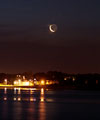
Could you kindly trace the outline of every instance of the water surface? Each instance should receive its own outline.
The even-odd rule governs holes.
[[[35,89],[22,89],[18,88],[10,89],[4,88],[6,89],[0,89],[0,120],[100,120],[100,91],[90,91],[64,90],[59,91],[49,90],[43,90],[45,89],[38,90],[34,88]]]

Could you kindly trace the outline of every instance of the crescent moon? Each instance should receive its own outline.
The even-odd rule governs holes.
[[[51,32],[56,32],[52,29],[52,25],[50,25],[49,28]]]

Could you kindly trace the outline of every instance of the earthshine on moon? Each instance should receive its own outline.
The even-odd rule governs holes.
[[[50,32],[54,32],[53,33],[57,31],[57,25],[56,24],[52,24],[48,26],[50,27],[49,28]]]

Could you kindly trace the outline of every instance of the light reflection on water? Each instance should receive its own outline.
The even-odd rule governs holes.
[[[21,94],[21,91],[19,87],[18,90],[18,94]]]
[[[4,101],[8,100],[7,99],[7,97],[4,97]]]
[[[25,101],[36,102],[37,100],[36,96],[35,98],[34,95],[34,91],[37,89],[33,88],[14,88],[13,91],[14,96],[13,99],[9,97],[9,100],[18,101]],[[38,101],[43,102],[44,102],[45,98],[44,99],[45,95],[44,97],[45,91],[44,93],[44,88],[42,88],[38,91],[40,91],[40,99],[38,99]],[[4,88],[4,93],[6,96],[4,96],[3,100],[6,101],[7,101],[7,97],[8,97],[7,92],[7,88]],[[21,93],[23,95],[28,94],[28,96],[26,97],[22,97],[21,99]],[[49,101],[48,98],[47,101]]]
[[[40,104],[39,102],[39,119],[42,120],[46,120],[46,110],[44,100],[42,97]]]
[[[45,89],[41,88],[41,92],[40,99],[41,102],[44,102],[44,90]]]
[[[17,99],[16,100],[15,96],[13,100],[16,101]]]
[[[34,98],[32,97],[30,97],[30,102],[33,102],[34,100]]]
[[[18,101],[21,101],[21,99],[22,98],[18,97]]]
[[[14,94],[16,94],[16,88],[14,88]]]
[[[7,94],[7,88],[4,88],[4,94]]]
[[[27,89],[15,88],[13,90],[9,90],[9,88],[7,92],[7,88],[4,88],[4,92],[2,93],[4,93],[3,97],[3,101],[7,104],[9,103],[7,102],[14,101],[10,103],[13,103],[13,107],[11,107],[11,109],[15,109],[13,111],[13,115],[12,117],[20,119],[22,118],[21,113],[22,115],[22,110],[23,110],[21,106],[22,106],[22,102],[29,102],[27,103],[31,105],[27,106],[29,108],[26,108],[26,112],[30,112],[27,114],[30,114],[29,119],[29,120],[33,120],[33,117],[32,116],[35,109],[31,107],[34,105],[31,103],[37,102],[39,110],[38,113],[38,120],[45,120],[45,103],[43,103],[44,101],[44,90],[43,88],[36,93],[34,91],[37,89],[29,89],[31,88]],[[6,105],[4,106],[5,114],[3,114],[3,119],[7,119],[8,113],[8,111],[10,108],[8,108],[8,104],[6,107]],[[36,95],[36,96],[34,96],[34,92]],[[39,95],[41,97],[38,97]],[[0,99],[2,99],[1,97]],[[37,95],[38,94],[38,96]]]
[[[41,88],[40,97],[39,110],[39,116],[40,120],[46,120],[46,113],[45,108],[46,110],[44,100],[44,90],[45,89]]]
[[[100,92],[92,92],[86,91],[82,92],[78,91],[52,91],[46,90],[42,88],[39,90],[33,89],[35,88],[30,89],[26,88],[26,89],[19,88],[9,89],[5,88],[2,90],[0,90],[0,120],[20,120],[24,119],[33,120],[60,120],[62,119],[72,120],[76,118],[78,119],[76,120],[80,120],[82,116],[86,120],[87,115],[89,120],[93,114],[94,118],[96,120],[95,118],[100,118],[99,114],[96,113],[99,113],[100,103]],[[73,117],[72,115],[73,112]],[[63,118],[62,117],[63,115]]]
[[[7,101],[14,101],[13,103],[13,107],[15,107],[13,111],[14,111],[13,115],[16,119],[18,116],[21,120],[22,115],[21,117],[22,110],[21,105],[22,107],[22,102],[28,102],[30,104],[29,108],[25,109],[28,110],[27,113],[28,111],[31,112],[27,114],[30,114],[29,120],[33,120],[33,119],[32,115],[35,109],[33,108],[32,107],[34,102],[38,104],[38,110],[39,108],[38,113],[38,120],[46,120],[46,113],[45,108],[46,110],[44,100],[45,95],[44,97],[44,95],[45,93],[43,88],[40,89],[40,91],[39,89],[37,93],[33,92],[37,89],[29,89],[31,88],[27,89],[15,88],[13,90],[9,90],[7,92],[7,88],[4,88],[4,94],[3,101],[7,103]],[[37,95],[41,97],[38,97],[33,95],[36,94],[36,95],[39,94]],[[5,114],[8,115],[8,113],[6,110]],[[11,91],[13,91],[13,93],[9,94]],[[19,110],[19,105],[20,105],[20,109]],[[17,110],[17,115],[16,113]],[[18,104],[19,102],[20,104]]]

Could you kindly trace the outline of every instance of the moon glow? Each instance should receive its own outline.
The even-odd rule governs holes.
[[[53,33],[57,31],[57,25],[53,24],[48,26],[50,27],[49,28],[50,32],[54,32]]]

